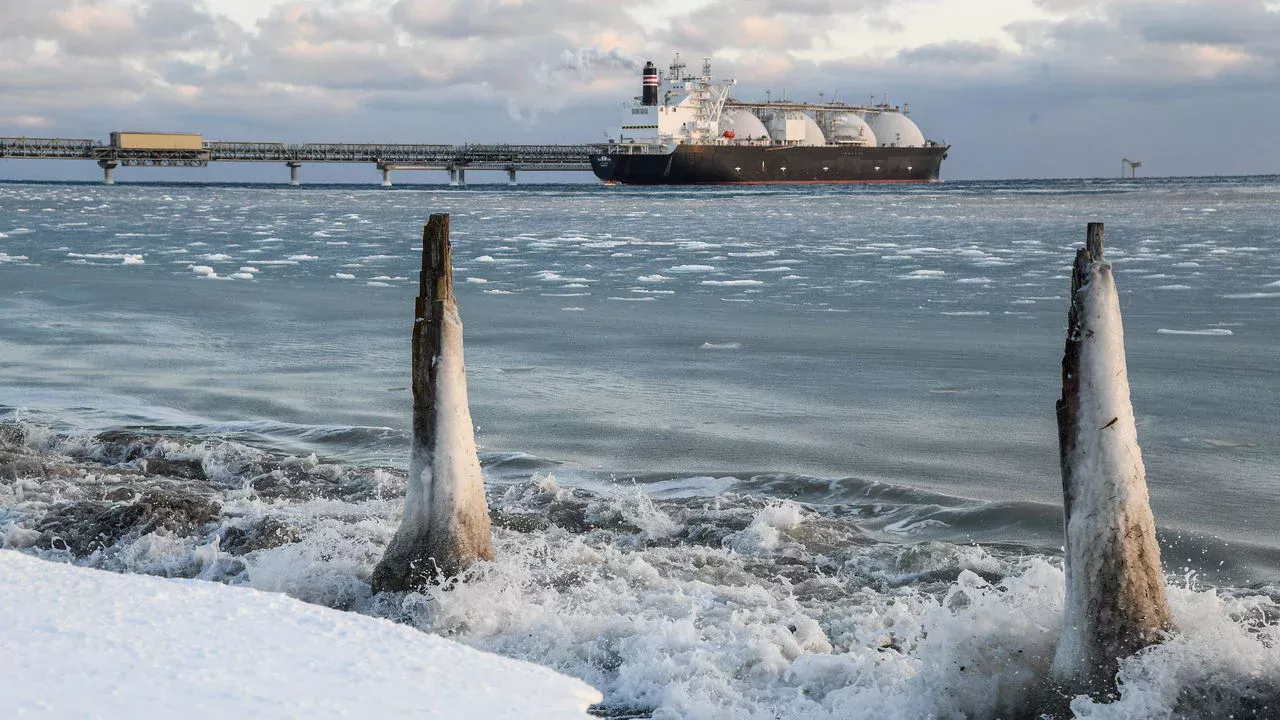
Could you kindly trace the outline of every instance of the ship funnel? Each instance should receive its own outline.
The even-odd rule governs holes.
[[[656,106],[658,103],[658,96],[659,80],[658,71],[652,60],[646,63],[643,70],[642,105],[647,106]]]

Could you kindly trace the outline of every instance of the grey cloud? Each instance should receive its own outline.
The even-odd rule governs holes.
[[[562,32],[566,28],[589,26],[602,26],[618,29],[628,28],[638,33],[639,28],[626,12],[626,7],[644,4],[635,0],[616,0],[609,2],[597,2],[593,0],[549,0],[537,3],[507,3],[500,0],[397,0],[390,13],[392,19],[407,30],[421,37],[483,37],[489,39],[519,37]]]
[[[996,46],[984,43],[955,41],[946,43],[927,45],[900,52],[897,58],[909,64],[944,65],[971,65],[991,62],[1001,57],[1002,51]]]
[[[1276,42],[1280,29],[1280,13],[1268,10],[1262,2],[1219,0],[1215,2],[1189,2],[1167,3],[1143,2],[1121,5],[1117,17],[1121,29],[1137,34],[1145,41],[1156,43],[1183,43],[1213,45],[1241,45],[1257,42]]]

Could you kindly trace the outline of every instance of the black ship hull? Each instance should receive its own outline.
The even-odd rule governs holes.
[[[939,179],[940,166],[950,147],[939,145],[908,147],[698,145],[682,145],[670,153],[630,152],[623,146],[592,155],[591,162],[595,174],[606,183],[637,184],[739,184],[822,183],[934,182]]]

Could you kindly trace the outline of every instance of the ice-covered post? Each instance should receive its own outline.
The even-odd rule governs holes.
[[[1062,379],[1062,395],[1057,410],[1065,515],[1066,602],[1064,624],[1052,668],[1054,677],[1074,690],[1097,691],[1112,688],[1119,660],[1155,642],[1170,622],[1158,547],[1131,402],[1118,297],[1110,264],[1103,259],[1103,223],[1089,223],[1086,247],[1078,251],[1074,266]]]
[[[422,267],[412,337],[413,430],[409,481],[401,525],[371,577],[374,592],[411,590],[436,579],[455,575],[475,561],[493,559],[489,519],[468,401],[463,352],[463,329],[453,291],[448,214],[433,214],[424,230]]]

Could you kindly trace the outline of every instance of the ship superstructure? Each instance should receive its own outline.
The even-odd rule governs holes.
[[[787,101],[743,102],[730,97],[735,80],[714,80],[708,62],[703,63],[701,75],[689,75],[677,58],[663,77],[651,61],[642,70],[642,94],[624,110],[624,120],[604,151],[591,159],[594,171],[604,182],[647,184],[905,182],[935,182],[949,146],[927,140],[908,115],[908,108],[888,104],[855,105],[841,102],[808,103]]]

